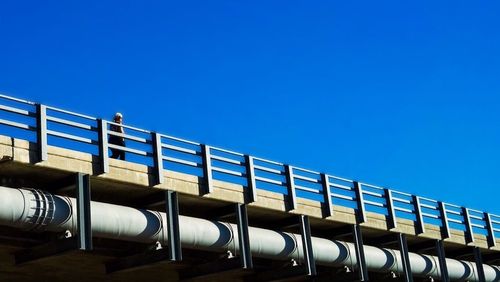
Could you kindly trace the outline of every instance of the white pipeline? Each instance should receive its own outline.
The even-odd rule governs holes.
[[[0,186],[0,225],[16,227],[31,230],[66,231],[76,232],[76,203],[74,199],[30,189],[13,189]],[[157,242],[166,243],[166,217],[163,213],[104,203],[91,202],[91,216],[93,236],[98,237],[140,242]],[[237,227],[232,224],[184,216],[180,216],[179,221],[182,247],[186,248],[210,250],[228,250],[234,253],[239,252]],[[301,235],[252,227],[249,227],[249,235],[252,256],[279,259],[294,259],[300,263],[303,259]],[[317,264],[328,266],[355,266],[356,262],[354,244],[313,237],[312,242],[314,256]],[[399,251],[374,247],[365,245],[366,264],[370,271],[403,273]],[[433,256],[409,253],[412,272],[415,276],[440,278],[438,258]],[[478,281],[475,263],[446,258],[450,280]],[[484,265],[486,281],[500,281],[500,267]]]

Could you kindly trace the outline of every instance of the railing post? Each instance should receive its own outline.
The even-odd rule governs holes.
[[[332,216],[332,203],[330,185],[329,181],[329,177],[326,173],[321,173],[321,180],[323,192],[324,201],[323,214],[323,218],[326,218]]]
[[[205,186],[203,190],[203,195],[205,195],[213,192],[213,181],[212,172],[211,157],[210,146],[207,145],[202,143],[201,148],[202,155],[203,169],[205,184]]]
[[[414,195],[412,195],[412,200],[413,202],[416,219],[416,225],[415,229],[416,235],[417,235],[421,234],[425,232],[425,227],[421,210],[420,199],[418,196]]]
[[[443,239],[447,239],[451,236],[449,228],[447,212],[446,210],[445,203],[440,201],[439,200],[438,204],[442,222],[442,237]]]
[[[384,188],[384,193],[386,201],[386,205],[388,213],[388,221],[387,219],[388,230],[393,229],[397,227],[397,223],[396,218],[393,201],[392,195],[392,191],[390,189]]]
[[[257,198],[256,183],[254,165],[254,161],[253,157],[249,155],[245,155],[246,179],[247,177],[247,188],[248,202],[251,203],[257,201]]]
[[[91,216],[91,203],[90,180],[90,176],[86,174],[77,173],[76,178],[77,211],[78,241],[78,246],[80,250],[84,250],[88,251],[93,249],[92,239]]]
[[[487,240],[488,242],[488,248],[495,247],[496,245],[496,240],[494,231],[493,226],[491,221],[491,217],[489,213],[485,212],[484,213],[484,217],[488,234]]]
[[[101,173],[109,173],[109,166],[108,139],[108,135],[107,122],[106,121],[102,119],[98,119],[98,134],[99,158],[101,169]]]
[[[48,159],[47,142],[47,123],[46,110],[46,106],[41,104],[36,104],[37,124],[37,138],[38,156],[38,160],[41,161],[45,161]]]
[[[287,190],[288,194],[287,201],[288,207],[286,208],[290,211],[296,209],[296,198],[295,187],[293,171],[293,167],[289,165],[285,165],[285,170],[287,186]]]
[[[462,214],[464,219],[465,231],[465,238],[466,244],[472,243],[474,242],[474,238],[472,226],[470,221],[470,217],[468,209],[464,207],[462,207]]]
[[[364,223],[367,221],[365,209],[363,193],[362,188],[360,183],[356,181],[353,182],[356,196],[357,210],[357,218],[358,224]]]
[[[155,185],[164,183],[163,170],[163,165],[162,146],[161,135],[155,132],[151,133],[153,152],[154,167],[154,171]]]

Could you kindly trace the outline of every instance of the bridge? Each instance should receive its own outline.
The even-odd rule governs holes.
[[[499,253],[500,216],[387,188],[232,151],[126,125],[124,134],[110,131],[113,122],[0,94],[0,280],[5,281],[30,281],[34,279],[60,281],[176,281],[183,280],[290,281],[500,281]],[[127,161],[109,158],[110,148],[126,151]],[[110,144],[107,139],[114,135],[127,139],[126,147]]]

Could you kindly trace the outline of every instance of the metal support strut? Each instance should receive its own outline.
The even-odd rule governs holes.
[[[363,242],[362,233],[360,226],[356,224],[352,226],[353,237],[355,245],[356,254],[356,258],[358,263],[357,268],[358,266],[359,281],[369,281],[367,268],[366,263],[364,248]]]
[[[168,190],[165,192],[166,202],[167,224],[168,248],[168,259],[171,261],[182,261],[182,254],[180,234],[179,227],[179,216],[178,199],[177,192]]]
[[[237,203],[239,204],[235,204],[236,215],[238,231],[238,236],[240,251],[240,257],[241,267],[245,269],[252,269],[253,267],[252,255],[251,255],[249,234],[248,227],[248,218],[246,205]]]
[[[444,242],[441,240],[437,240],[436,243],[436,248],[439,261],[440,270],[441,278],[442,281],[446,282],[450,281],[448,274],[448,270],[446,260],[444,245]]]
[[[404,278],[406,282],[413,282],[413,278],[411,270],[411,266],[409,256],[409,254],[406,236],[407,235],[399,233],[398,236],[398,243],[400,250],[402,261],[403,266]]]
[[[477,274],[478,278],[480,282],[485,282],[486,280],[483,266],[482,257],[481,251],[479,247],[474,247],[473,249],[475,261],[476,262]]]
[[[80,250],[89,251],[93,249],[92,239],[91,216],[91,205],[90,176],[86,174],[78,173],[76,177],[77,179],[76,183],[77,183],[76,191],[77,209],[78,219],[77,217],[78,233],[78,246]]]

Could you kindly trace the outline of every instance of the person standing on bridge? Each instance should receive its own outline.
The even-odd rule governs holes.
[[[123,118],[122,114],[118,112],[119,113],[116,113],[113,120],[115,124],[111,124],[110,127],[110,131],[116,132],[117,133],[124,134],[124,130],[122,125],[121,127],[122,121],[123,123]],[[125,147],[125,138],[121,136],[111,135],[110,134],[109,140],[109,144],[111,144],[120,146]],[[111,148],[111,152],[112,152],[111,158],[119,159],[121,160],[125,160],[125,151],[121,150],[122,149]]]

